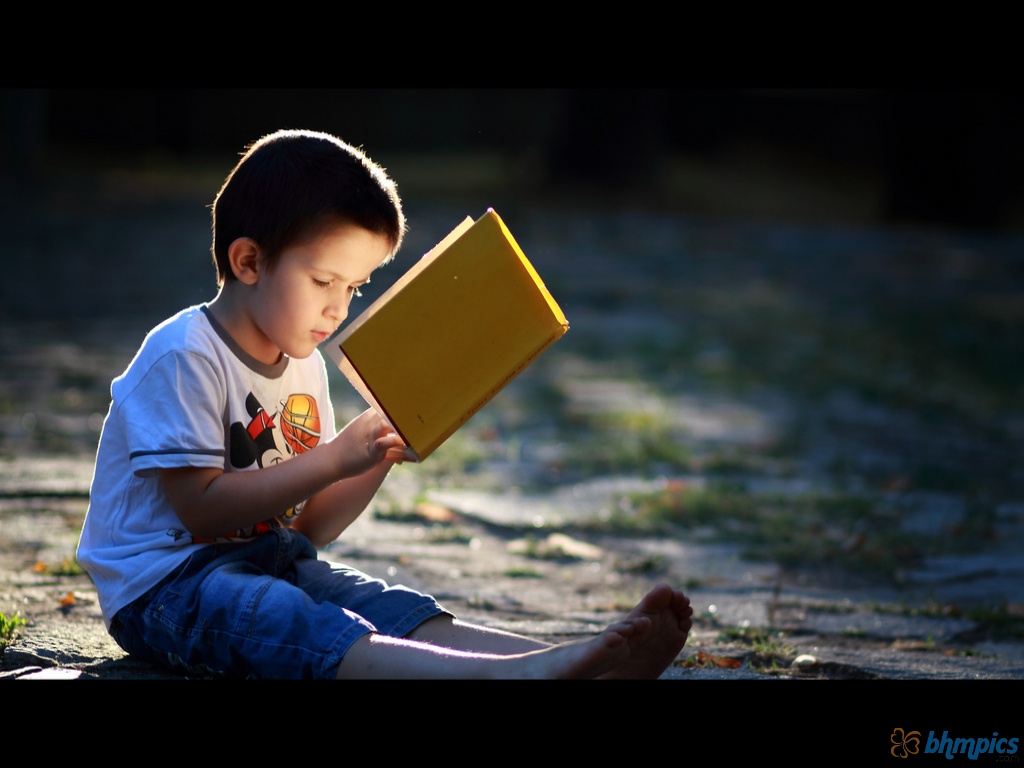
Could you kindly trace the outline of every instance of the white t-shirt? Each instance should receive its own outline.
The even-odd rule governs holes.
[[[111,383],[112,402],[102,430],[90,495],[90,503],[78,547],[77,558],[93,580],[107,627],[116,612],[155,585],[193,552],[213,540],[196,540],[186,531],[167,500],[157,469],[188,466],[220,468],[227,472],[252,470],[285,460],[335,436],[335,425],[324,359],[318,351],[306,359],[284,358],[274,366],[261,363],[243,351],[203,306],[189,307],[153,329],[124,373]],[[250,529],[227,532],[217,540],[249,539],[270,527],[290,524],[302,504]]]

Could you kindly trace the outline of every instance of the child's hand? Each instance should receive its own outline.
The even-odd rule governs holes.
[[[354,476],[365,472],[386,460],[401,463],[400,455],[404,457],[404,443],[400,436],[393,432],[392,427],[371,407],[348,423],[329,444],[335,450],[341,476]]]

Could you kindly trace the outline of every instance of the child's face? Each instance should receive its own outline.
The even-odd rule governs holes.
[[[386,259],[390,252],[390,246],[386,238],[354,225],[344,224],[331,229],[312,241],[285,248],[273,269],[260,271],[251,312],[254,321],[266,343],[267,353],[278,351],[294,358],[306,358],[341,325],[347,316],[351,300],[360,286],[368,282],[372,271]],[[258,359],[270,358],[270,354],[256,355]]]

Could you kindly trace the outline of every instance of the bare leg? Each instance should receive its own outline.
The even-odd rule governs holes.
[[[465,678],[495,679],[558,678],[654,679],[660,676],[682,650],[692,626],[692,608],[685,594],[660,583],[648,593],[625,619],[613,624],[592,638],[555,645],[532,638],[459,621],[447,616],[440,616],[423,623],[406,638],[392,638],[376,634],[364,636],[352,646],[339,666],[338,678],[394,678],[398,679]]]
[[[445,614],[428,620],[412,631],[406,638],[458,650],[504,655],[518,654],[550,647],[554,644],[537,639],[492,628],[465,622]]]
[[[634,632],[629,639],[630,652],[621,663],[604,676],[611,678],[630,678],[651,679],[659,677],[678,655],[684,646],[692,625],[692,610],[688,599],[681,591],[673,590],[668,584],[659,584],[649,591],[627,618],[645,620],[643,631]],[[540,640],[467,623],[444,615],[427,621],[410,634],[409,638],[441,646],[468,651],[501,654],[519,653],[552,646]]]
[[[485,645],[492,642],[533,648],[516,652],[498,653],[455,649],[407,638],[393,638],[377,634],[365,635],[353,644],[343,658],[337,673],[339,679],[383,678],[398,679],[548,679],[595,678],[606,674],[627,659],[630,653],[630,637],[647,635],[651,627],[647,616],[635,616],[613,624],[594,637],[579,641],[548,646],[513,635],[500,638],[505,633],[497,633],[489,640],[480,640],[493,633],[473,630],[473,635]],[[455,631],[461,635],[469,625]]]
[[[630,653],[622,664],[608,671],[603,677],[608,678],[654,679],[659,677],[675,659],[682,650],[692,627],[692,610],[689,600],[682,591],[672,589],[668,584],[659,584],[649,591],[626,619],[646,618],[652,624],[649,631],[636,634],[629,639]]]

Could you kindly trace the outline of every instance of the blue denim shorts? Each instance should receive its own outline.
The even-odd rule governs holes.
[[[316,549],[304,535],[281,527],[245,543],[212,544],[192,556],[160,584],[116,614],[109,629],[115,641],[130,655],[197,675],[281,679],[334,679],[343,656],[354,641],[371,631],[399,638],[406,635],[427,619],[446,612],[433,598],[402,586],[391,586],[356,569],[318,559]]]

